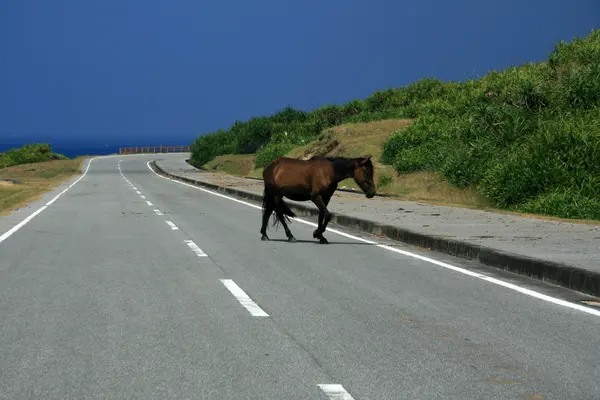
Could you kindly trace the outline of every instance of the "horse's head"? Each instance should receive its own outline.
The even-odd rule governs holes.
[[[360,187],[366,195],[367,198],[371,198],[375,196],[376,190],[374,179],[374,168],[373,164],[371,160],[371,156],[366,157],[362,157],[354,159],[354,172],[353,177],[355,181]]]

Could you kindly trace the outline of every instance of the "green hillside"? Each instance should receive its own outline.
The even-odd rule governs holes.
[[[343,105],[329,105],[307,112],[286,108],[270,116],[255,117],[245,122],[238,121],[228,129],[198,137],[192,146],[191,164],[204,166],[224,155],[238,155],[238,159],[252,160],[253,168],[260,168],[279,155],[302,156],[301,148],[314,147],[316,143],[333,142],[333,148],[323,147],[320,152],[327,153],[336,148],[336,141],[332,134],[341,124],[353,124],[387,120],[411,120],[407,127],[400,127],[390,133],[381,144],[377,160],[383,167],[377,171],[392,170],[397,174],[386,181],[401,180],[403,176],[425,176],[434,174],[455,190],[472,190],[492,207],[515,211],[542,214],[565,218],[600,219],[600,30],[595,30],[588,36],[557,44],[546,62],[528,64],[490,73],[481,79],[458,82],[444,82],[434,79],[424,79],[404,87],[379,91],[363,100],[355,100]],[[344,135],[352,134],[337,131],[336,136],[344,140]],[[360,142],[353,147],[361,149]]]

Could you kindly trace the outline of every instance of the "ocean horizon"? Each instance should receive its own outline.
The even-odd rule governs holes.
[[[102,144],[95,142],[83,142],[75,143],[70,140],[24,140],[23,142],[15,143],[4,143],[0,142],[0,154],[12,149],[21,147],[26,144],[37,143],[49,143],[52,147],[52,151],[70,158],[74,158],[80,156],[94,156],[114,154],[118,154],[120,148],[128,147],[157,146],[162,144],[153,142],[149,144],[136,141],[135,144],[128,142],[118,144],[112,143],[106,144]],[[192,140],[175,140],[168,143],[161,143],[165,146],[186,146],[191,145]]]

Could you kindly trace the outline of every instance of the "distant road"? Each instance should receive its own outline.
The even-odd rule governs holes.
[[[363,236],[326,234],[331,245],[318,245],[312,237],[313,226],[294,221],[290,226],[299,242],[287,244],[283,230],[269,230],[272,242],[260,242],[260,211],[251,205],[156,176],[146,164],[158,155],[94,158],[86,174],[72,186],[63,186],[29,213],[60,196],[32,218],[8,231],[28,215],[17,214],[0,220],[0,399],[395,399],[600,399],[600,317],[554,303],[556,289],[505,275],[499,279],[552,297],[538,298],[434,264],[438,261],[482,272],[481,266],[395,243],[394,247],[409,251],[412,257],[360,241]]]

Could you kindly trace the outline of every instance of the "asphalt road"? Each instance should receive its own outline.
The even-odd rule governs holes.
[[[152,156],[96,158],[85,176],[29,222],[0,240],[0,399],[494,399],[600,399],[600,317],[542,299],[419,259],[326,231],[330,245],[317,245],[311,235],[314,227],[294,221],[290,226],[299,243],[286,243],[283,230],[268,229],[272,242],[260,242],[260,211],[253,207],[159,177],[145,164]],[[474,271],[478,266],[456,259],[397,245],[412,253]],[[514,276],[511,283],[552,295],[552,288]],[[10,228],[6,221],[0,221],[0,235]]]

